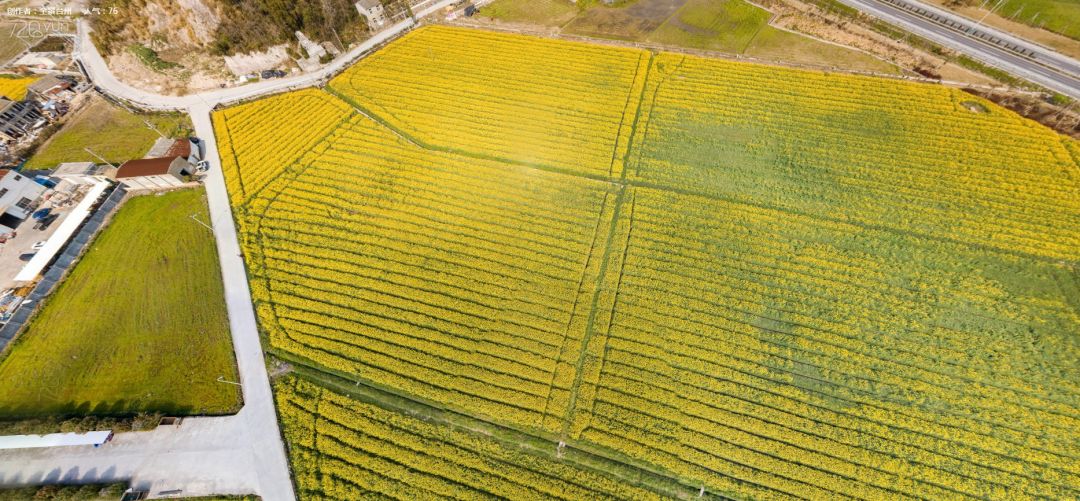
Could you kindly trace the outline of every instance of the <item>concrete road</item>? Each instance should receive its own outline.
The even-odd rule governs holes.
[[[982,62],[1076,99],[1080,99],[1080,63],[1065,56],[981,24],[979,29],[1005,40],[1015,41],[1034,50],[1037,54],[1034,60],[1028,58],[940,24],[924,17],[879,0],[840,0],[841,2],[865,13],[923,37],[941,45],[967,55]],[[910,4],[917,5],[940,16],[970,25],[972,22],[954,13],[933,7],[917,0],[904,0]]]
[[[185,419],[180,427],[160,427],[154,431],[117,434],[113,441],[100,447],[77,447],[0,451],[0,485],[12,486],[63,481],[94,482],[130,481],[136,487],[150,490],[152,496],[235,494],[260,494],[266,501],[293,500],[295,496],[277,420],[245,270],[240,251],[210,117],[213,105],[320,84],[377,46],[416,24],[411,20],[400,22],[374,36],[318,72],[180,97],[156,95],[128,86],[114,77],[92,43],[85,25],[80,19],[75,54],[100,90],[148,109],[189,111],[198,136],[206,142],[206,159],[211,166],[206,185],[212,224],[218,249],[233,342],[243,390],[244,406],[236,416]],[[422,17],[448,6],[455,0],[442,0],[417,14]]]

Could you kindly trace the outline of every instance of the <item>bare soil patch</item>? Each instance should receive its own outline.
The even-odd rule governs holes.
[[[609,38],[632,39],[642,39],[661,25],[684,4],[687,0],[640,0],[626,7],[596,7],[580,14],[564,27],[564,31],[571,33]]]

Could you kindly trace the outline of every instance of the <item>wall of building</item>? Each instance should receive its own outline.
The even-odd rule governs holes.
[[[47,188],[37,183],[30,178],[15,172],[9,172],[0,182],[0,207],[7,207],[6,213],[24,219],[29,216],[39,198],[43,195]],[[16,206],[25,198],[29,200],[29,204],[24,204],[25,208]]]

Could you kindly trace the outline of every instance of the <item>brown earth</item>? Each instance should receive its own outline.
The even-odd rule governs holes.
[[[684,4],[687,0],[639,0],[628,6],[622,7],[598,7],[590,9],[580,14],[564,27],[563,31],[570,33],[608,38],[631,39],[642,39],[661,25]]]

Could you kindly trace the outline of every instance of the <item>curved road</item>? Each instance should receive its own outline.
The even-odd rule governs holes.
[[[1034,60],[943,25],[937,22],[880,0],[838,0],[843,3],[858,10],[939,44],[967,55],[984,63],[1073,98],[1080,99],[1080,62],[1045,48],[985,25],[979,25],[978,29],[1001,39],[1029,49],[1036,53]],[[944,18],[968,25],[976,24],[957,14],[914,0],[903,0],[908,4],[917,6]]]
[[[146,109],[187,111],[191,115],[197,135],[206,142],[206,160],[212,165],[206,183],[212,225],[218,250],[233,343],[241,379],[244,407],[234,416],[184,419],[180,427],[164,426],[149,432],[118,433],[113,441],[98,448],[88,446],[0,451],[0,485],[13,486],[63,481],[88,483],[97,482],[130,481],[134,487],[149,490],[152,496],[199,496],[219,494],[257,494],[267,501],[284,501],[296,499],[278,424],[244,265],[219,160],[210,114],[215,105],[320,84],[364,54],[416,24],[410,18],[387,28],[317,72],[185,96],[163,96],[136,89],[115,79],[94,46],[84,23],[80,20],[75,53],[96,86],[105,93]],[[456,0],[442,0],[416,14],[420,18],[450,5]]]

